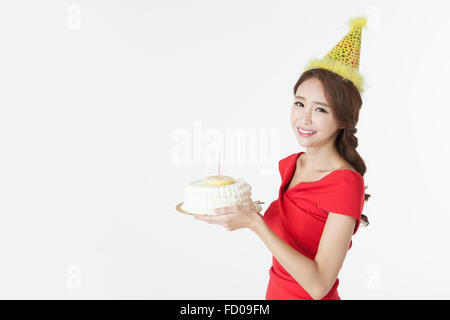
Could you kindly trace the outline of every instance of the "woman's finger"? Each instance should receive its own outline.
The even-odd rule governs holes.
[[[239,205],[235,205],[237,206],[233,206],[217,208],[216,207],[215,212],[218,214],[228,213],[235,212],[239,211],[240,207]]]
[[[223,220],[212,218],[214,217],[209,217],[197,216],[193,219],[200,220],[204,221],[210,224],[215,224],[220,225],[226,228],[227,228],[227,222]]]
[[[227,214],[219,214],[221,215],[205,216],[196,216],[195,219],[200,220],[202,220],[211,223],[225,222],[226,218],[223,217]]]

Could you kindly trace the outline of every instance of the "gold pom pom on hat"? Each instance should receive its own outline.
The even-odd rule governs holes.
[[[351,29],[322,59],[312,59],[306,66],[305,71],[316,68],[323,68],[332,71],[349,80],[356,86],[360,93],[364,92],[364,80],[359,71],[361,41],[362,29],[366,27],[367,19],[364,15],[359,17],[353,18],[348,22]]]

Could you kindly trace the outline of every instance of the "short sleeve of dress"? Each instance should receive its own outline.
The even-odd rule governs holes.
[[[332,187],[327,194],[317,200],[319,206],[325,211],[340,214],[351,216],[357,220],[353,234],[355,234],[361,222],[361,215],[363,210],[365,197],[365,192],[364,179],[360,174],[350,170],[342,170],[339,174],[334,176],[332,183]]]

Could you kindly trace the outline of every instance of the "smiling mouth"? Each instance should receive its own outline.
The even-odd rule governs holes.
[[[318,131],[310,130],[305,130],[299,127],[297,127],[297,131],[298,131],[300,135],[305,136],[311,135],[316,133]]]
[[[299,129],[297,129],[298,135],[301,137],[309,137],[313,136],[316,132],[308,133],[304,133]]]

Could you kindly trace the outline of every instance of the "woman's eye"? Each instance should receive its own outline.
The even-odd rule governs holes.
[[[303,106],[303,104],[302,103],[297,101],[297,102],[294,103],[295,105],[300,106],[300,105]],[[320,112],[326,113],[328,112],[324,109],[319,107],[317,109],[323,110],[321,111]]]

